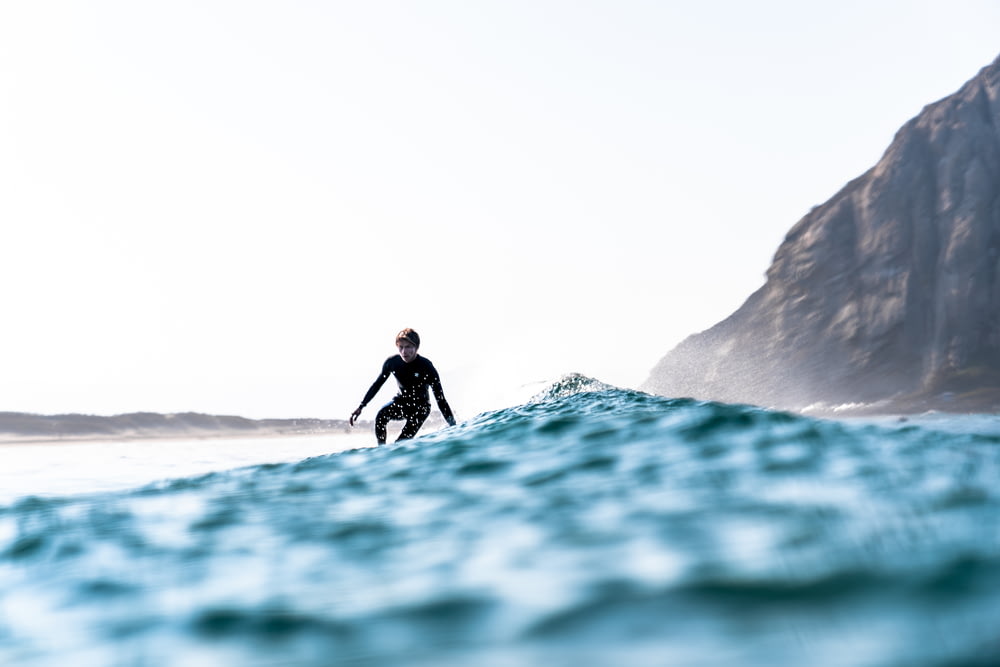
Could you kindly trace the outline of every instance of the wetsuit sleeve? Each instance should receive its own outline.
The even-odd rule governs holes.
[[[380,375],[376,379],[371,386],[360,404],[360,407],[365,407],[376,395],[390,375],[391,371],[388,359],[383,365]]]
[[[447,423],[451,426],[456,426],[456,421],[449,404],[446,399],[444,394],[442,385],[439,376],[435,370],[433,377],[432,387],[432,391],[440,411]]]

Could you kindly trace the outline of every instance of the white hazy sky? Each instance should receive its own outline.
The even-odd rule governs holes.
[[[686,336],[724,319],[757,288],[784,234],[799,218],[877,161],[898,128],[927,104],[951,93],[1000,53],[1000,4],[992,0],[733,0],[673,2],[665,0],[329,1],[173,0],[169,2],[8,0],[0,4],[0,219],[3,225],[0,410],[98,413],[196,411],[263,417],[347,417],[374,378],[400,327],[416,327],[460,418],[509,402],[529,384],[577,371],[622,386],[637,386],[660,357]]]

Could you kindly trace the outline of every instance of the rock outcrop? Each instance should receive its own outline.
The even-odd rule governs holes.
[[[879,404],[884,411],[914,411],[932,408],[961,411],[1000,410],[1000,57],[952,95],[929,106],[901,128],[877,165],[851,182],[827,202],[813,209],[790,230],[768,269],[766,283],[726,320],[683,341],[657,364],[643,388],[655,393],[799,410],[815,404]]]

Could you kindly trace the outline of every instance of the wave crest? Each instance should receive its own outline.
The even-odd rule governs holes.
[[[569,373],[553,383],[546,388],[529,399],[528,404],[549,402],[584,393],[619,390],[619,388],[596,379],[577,373]]]

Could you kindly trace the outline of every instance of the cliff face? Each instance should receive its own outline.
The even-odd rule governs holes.
[[[900,130],[878,164],[800,220],[789,232],[767,272],[767,283],[726,320],[685,340],[658,363],[643,388],[656,393],[796,409],[815,404],[892,401],[900,408],[948,407],[949,402],[962,404],[968,409],[1000,409],[1000,57],[954,94],[926,108]]]

